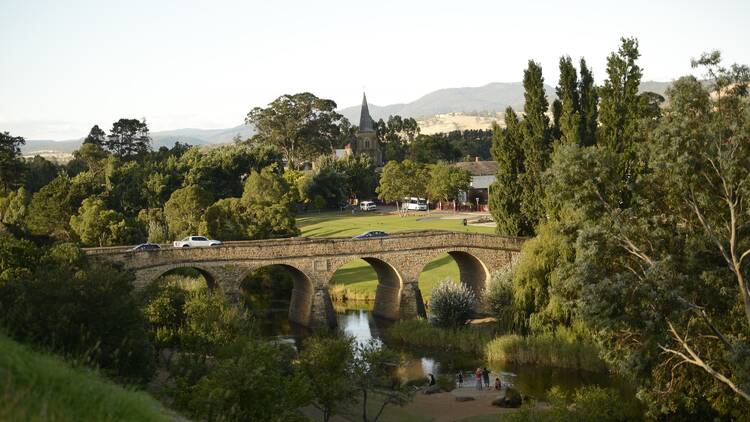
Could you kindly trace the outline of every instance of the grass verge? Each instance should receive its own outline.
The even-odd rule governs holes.
[[[54,356],[36,352],[0,334],[0,420],[5,421],[160,421],[171,420],[166,410],[153,398],[146,393],[133,391],[119,386],[88,369],[72,367],[61,359]]]

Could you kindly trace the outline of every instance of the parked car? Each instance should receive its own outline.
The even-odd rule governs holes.
[[[151,243],[144,243],[136,246],[130,249],[130,251],[142,251],[153,250],[157,250],[161,249],[160,245],[159,244]]]
[[[415,211],[427,211],[428,208],[426,200],[423,198],[409,197],[405,197],[403,200],[402,209],[406,210]]]
[[[218,240],[213,240],[203,236],[189,236],[179,241],[174,241],[173,244],[174,247],[200,247],[217,246],[222,244],[222,242]]]
[[[382,231],[369,231],[362,234],[353,237],[353,239],[364,239],[382,237],[386,237],[389,235],[388,234]]]
[[[360,204],[360,209],[363,211],[373,211],[377,209],[377,205],[372,201],[362,201]]]

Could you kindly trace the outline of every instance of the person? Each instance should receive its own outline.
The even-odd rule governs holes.
[[[484,381],[484,384],[487,389],[490,389],[490,373],[486,367],[484,367],[482,371],[482,377]]]
[[[459,371],[457,375],[457,383],[459,388],[462,388],[463,386],[463,376],[462,372]]]
[[[502,386],[501,382],[499,378],[500,377],[496,377],[495,382],[495,390],[501,390]]]
[[[433,386],[437,383],[436,382],[434,375],[431,373],[428,374],[429,378],[429,386]]]
[[[476,384],[477,391],[478,390],[482,390],[482,372],[480,368],[477,368],[475,372]]]

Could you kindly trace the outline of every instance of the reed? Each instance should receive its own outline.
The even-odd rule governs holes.
[[[572,330],[562,327],[553,332],[526,336],[526,337],[513,334],[497,337],[488,343],[485,348],[485,356],[488,361],[545,366],[583,370],[594,372],[603,372],[607,370],[607,366],[599,357],[599,348],[591,341],[575,334]]]
[[[491,335],[475,327],[441,328],[431,325],[424,319],[397,322],[386,330],[385,335],[389,341],[400,345],[452,352],[461,352],[476,355],[481,355],[487,342],[491,339]]]

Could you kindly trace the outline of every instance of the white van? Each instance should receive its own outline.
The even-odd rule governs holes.
[[[360,209],[363,211],[372,211],[377,209],[377,205],[372,201],[362,201],[360,204]]]
[[[405,197],[403,201],[402,208],[403,210],[426,211],[428,209],[426,200],[423,198],[409,197]]]

